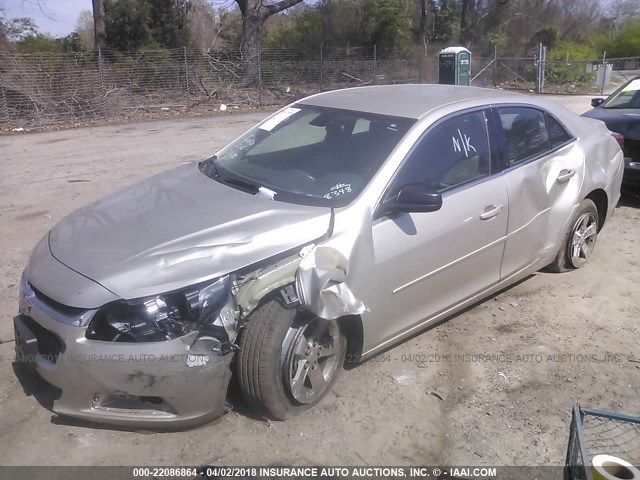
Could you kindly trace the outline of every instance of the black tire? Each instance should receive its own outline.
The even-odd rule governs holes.
[[[590,259],[585,258],[583,263],[575,260],[572,256],[572,245],[576,231],[580,226],[586,215],[595,220],[595,229],[590,246],[590,252],[594,248],[600,223],[597,209],[593,201],[589,199],[584,199],[581,203],[569,222],[569,227],[566,232],[562,242],[562,246],[553,262],[544,269],[550,272],[561,273],[580,268]]]
[[[331,389],[342,370],[346,351],[346,339],[340,330],[338,322],[324,320],[292,310],[288,310],[276,301],[271,301],[258,307],[250,316],[241,336],[239,345],[240,349],[237,364],[237,372],[242,393],[250,408],[260,415],[273,420],[283,420],[303,412],[319,402]],[[335,362],[335,366],[325,388],[309,402],[303,403],[295,399],[285,373],[292,343],[290,339],[298,337],[312,324],[322,328],[321,324],[314,322],[332,322],[332,334],[327,337],[337,341],[335,358],[326,359]],[[299,340],[296,345],[305,345]],[[315,361],[317,368],[319,360]]]

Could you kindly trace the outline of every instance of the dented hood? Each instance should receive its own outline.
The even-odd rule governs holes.
[[[49,236],[49,245],[53,256],[68,267],[100,284],[122,298],[133,298],[162,293],[226,274],[321,237],[329,230],[331,211],[327,208],[296,205],[257,197],[222,184],[202,174],[194,162],[160,174],[110,195],[69,215],[52,229]]]

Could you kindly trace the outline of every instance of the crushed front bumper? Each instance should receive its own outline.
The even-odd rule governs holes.
[[[231,374],[230,368],[233,352],[223,355],[213,349],[217,342],[207,337],[197,338],[196,332],[177,339],[150,343],[125,343],[90,340],[85,337],[86,328],[66,321],[63,313],[38,297],[27,288],[20,295],[20,314],[14,318],[16,360],[32,366],[44,380],[63,391],[53,405],[53,411],[58,414],[99,423],[156,428],[185,428],[206,422],[223,414],[227,389]]]

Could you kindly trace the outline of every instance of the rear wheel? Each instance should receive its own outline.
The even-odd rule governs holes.
[[[346,352],[346,339],[342,333],[338,322],[286,309],[275,300],[261,306],[251,315],[240,339],[240,352],[237,367],[240,385],[244,398],[252,409],[269,419],[282,420],[306,410],[319,402],[330,390],[341,372]]]
[[[597,237],[599,222],[598,211],[593,201],[588,198],[582,201],[570,222],[570,227],[565,236],[562,247],[553,263],[546,268],[553,272],[565,272],[574,269],[581,268],[590,258],[594,249]]]

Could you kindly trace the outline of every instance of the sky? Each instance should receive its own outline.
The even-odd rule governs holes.
[[[66,36],[74,30],[79,13],[84,10],[92,10],[92,0],[39,0],[42,8],[37,7],[37,0],[3,0],[5,11],[10,18],[31,17],[35,22],[43,33],[47,33],[54,36]]]

